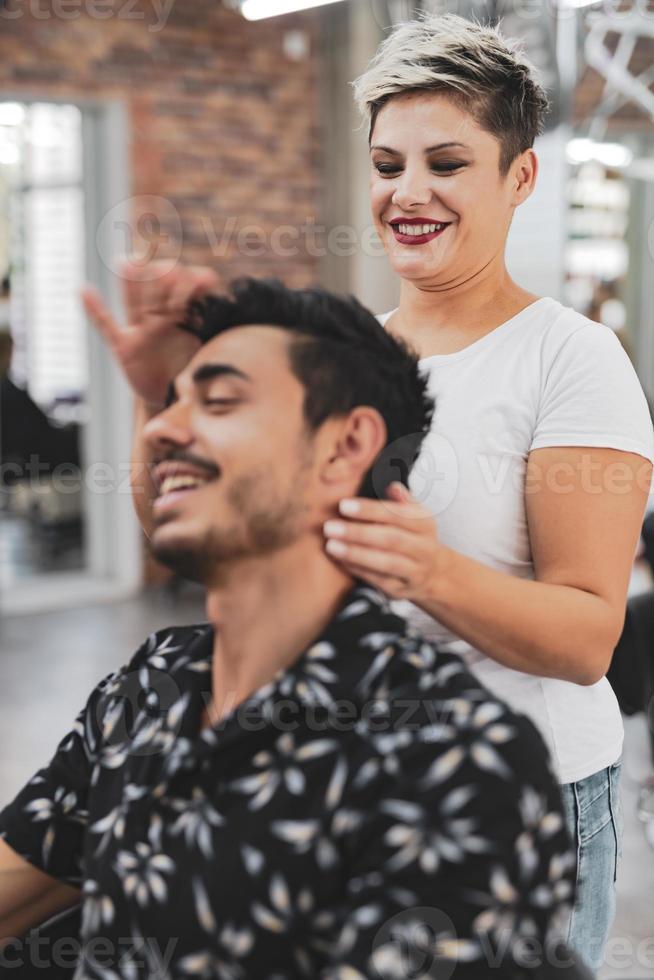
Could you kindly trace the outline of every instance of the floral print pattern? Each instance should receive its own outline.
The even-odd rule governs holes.
[[[481,978],[490,958],[504,957],[500,975],[508,979],[521,940],[545,942],[565,917],[572,898],[575,860],[565,831],[559,794],[542,741],[533,726],[482,688],[457,656],[440,652],[410,630],[378,591],[357,585],[323,635],[301,657],[215,726],[201,730],[201,712],[211,695],[212,627],[171,628],[150,636],[129,663],[101,681],[51,759],[0,814],[0,834],[15,851],[52,876],[81,888],[83,949],[75,979],[264,980],[432,977]],[[135,954],[98,962],[92,952],[93,940],[115,941],[127,936],[135,942]]]

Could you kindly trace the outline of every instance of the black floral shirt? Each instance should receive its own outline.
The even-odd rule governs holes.
[[[216,978],[220,980],[304,978],[509,977],[511,969],[490,967],[503,955],[508,961],[521,942],[543,943],[572,898],[574,868],[557,787],[535,727],[484,690],[456,656],[443,654],[409,630],[377,591],[358,585],[322,637],[292,665],[212,728],[200,729],[201,711],[210,698],[213,633],[211,626],[171,628],[152,635],[128,664],[101,681],[51,759],[0,814],[0,835],[23,857],[52,876],[82,889],[82,948],[75,978]]]

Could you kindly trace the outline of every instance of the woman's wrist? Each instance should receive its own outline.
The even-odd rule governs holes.
[[[452,577],[457,557],[457,552],[443,545],[439,545],[436,555],[433,569],[428,582],[425,597],[425,604],[429,604],[429,612],[447,604],[447,595],[452,581]],[[416,602],[417,606],[421,604]]]

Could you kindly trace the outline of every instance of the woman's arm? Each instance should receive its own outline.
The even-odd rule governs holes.
[[[502,665],[531,674],[554,677],[585,685],[595,683],[605,674],[623,625],[628,584],[650,485],[652,466],[643,456],[608,449],[556,448],[534,450],[529,457],[525,493],[536,581],[522,580],[488,567],[439,544],[434,520],[421,506],[395,492],[396,503],[360,500],[356,522],[347,522],[348,534],[332,538],[327,524],[325,530],[331,540],[347,543],[347,554],[337,555],[329,544],[327,549],[347,565],[351,572],[397,598],[407,598],[459,636]]]

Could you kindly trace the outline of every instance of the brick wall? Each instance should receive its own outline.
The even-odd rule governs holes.
[[[293,255],[269,255],[268,247],[280,226],[300,226],[319,217],[321,200],[318,21],[316,12],[252,23],[224,7],[221,0],[4,0],[0,14],[0,92],[2,96],[108,100],[121,99],[128,105],[131,128],[132,194],[160,196],[164,230],[176,211],[181,222],[183,259],[217,265],[228,279],[237,274],[281,274],[290,285],[299,286],[318,279],[318,261],[303,235],[281,237],[281,245]],[[306,31],[311,48],[307,59],[292,61],[284,54],[284,37],[289,30]]]

